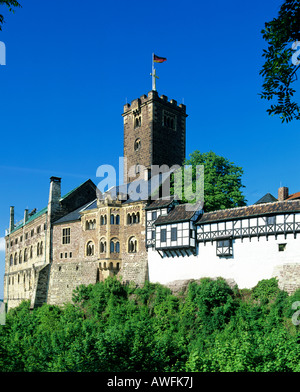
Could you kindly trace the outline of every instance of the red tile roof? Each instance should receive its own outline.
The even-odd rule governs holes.
[[[289,200],[298,199],[299,198],[300,200],[300,192],[296,192],[298,193],[295,193],[291,195],[289,195],[289,197],[285,200]]]

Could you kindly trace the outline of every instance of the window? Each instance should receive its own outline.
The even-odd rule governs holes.
[[[25,233],[25,240],[29,239],[28,238],[28,233]]]
[[[141,148],[141,141],[139,138],[135,140],[134,145],[134,150],[137,151]]]
[[[281,252],[285,251],[286,247],[287,244],[285,243],[283,244],[278,244],[278,251]]]
[[[37,229],[37,234],[39,234],[41,230],[41,226],[38,226]]]
[[[87,244],[86,249],[86,255],[89,256],[93,256],[94,254],[94,243],[91,241],[90,240]]]
[[[60,253],[60,258],[63,258],[63,253]]]
[[[103,238],[101,241],[100,239],[100,253],[106,253],[106,242]]]
[[[33,237],[34,233],[34,229],[32,229],[31,232],[31,237]]]
[[[17,257],[18,259],[17,253],[15,253],[14,258],[14,265],[17,265]]]
[[[113,238],[110,242],[110,252],[113,253],[119,253],[120,251],[120,244],[118,239],[117,238]]]
[[[166,229],[161,229],[161,242],[166,242]]]
[[[120,217],[121,216],[117,215],[116,216],[115,224],[118,225],[120,224]]]
[[[134,120],[134,127],[136,128],[141,126],[141,116],[136,116]]]
[[[171,228],[171,241],[177,241],[177,228]]]
[[[157,211],[153,211],[152,214],[152,220],[156,220],[157,218]]]
[[[23,236],[21,234],[20,238],[20,242],[24,241],[23,240]]]
[[[40,255],[43,255],[43,242],[41,242],[40,245]]]
[[[31,246],[30,249],[30,260],[33,256],[33,246]]]
[[[23,263],[22,262],[22,251],[20,251],[19,254],[19,264]]]
[[[13,257],[11,254],[10,259],[10,266],[14,265],[13,264]]]
[[[113,225],[115,221],[115,218],[113,214],[111,214],[110,219],[110,224],[112,224]]]
[[[62,244],[70,244],[70,228],[64,228],[62,231]]]
[[[152,240],[155,240],[156,236],[156,232],[154,229],[151,233],[151,236]]]
[[[107,223],[107,216],[105,215],[101,215],[100,220],[100,225],[106,225]]]
[[[69,255],[70,258],[72,258],[72,252],[70,252]],[[78,268],[77,267],[77,269],[78,269]]]
[[[233,252],[232,241],[231,239],[227,239],[225,240],[221,240],[217,241],[217,256],[221,256],[219,257],[226,256],[232,256]]]
[[[40,245],[38,242],[37,247],[37,256],[39,256],[40,252]]]
[[[128,252],[131,253],[136,253],[137,251],[137,241],[135,237],[131,237],[128,242]]]
[[[24,250],[24,262],[27,262],[28,259],[27,248]]]
[[[266,221],[267,225],[277,224],[276,223],[276,216],[268,216],[267,218],[266,216]]]
[[[162,125],[169,128],[173,130],[176,130],[176,126],[175,115],[172,114],[165,111],[164,112],[163,119],[163,123]]]

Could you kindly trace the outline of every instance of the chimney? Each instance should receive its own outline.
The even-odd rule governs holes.
[[[24,212],[24,225],[25,225],[28,219],[28,209],[25,209]]]
[[[53,220],[52,219],[56,213],[60,210],[60,201],[59,203],[61,196],[61,178],[57,177],[51,177],[50,180],[49,203],[48,201],[48,214],[51,218],[49,219]]]
[[[280,187],[278,190],[278,201],[283,201],[287,199],[289,195],[289,191],[288,187]]]
[[[9,226],[10,234],[14,229],[14,206],[11,206],[10,209],[10,222]]]

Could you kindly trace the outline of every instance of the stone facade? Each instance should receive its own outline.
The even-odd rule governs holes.
[[[152,165],[166,165],[170,167],[174,165],[182,165],[185,158],[186,118],[186,108],[184,104],[177,105],[177,102],[173,99],[169,101],[167,97],[163,95],[159,97],[157,91],[152,91],[145,95],[124,106],[123,118],[124,120],[124,156],[127,160],[127,170],[131,172],[124,171],[124,182],[130,182],[139,174],[144,178],[145,174],[141,172],[143,166],[149,171]]]

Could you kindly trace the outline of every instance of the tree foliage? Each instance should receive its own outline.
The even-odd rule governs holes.
[[[202,153],[197,150],[189,155],[189,159],[185,160],[184,165],[188,166],[192,166],[193,178],[193,193],[196,189],[195,177],[196,179],[196,168],[199,164],[204,166],[204,210],[207,212],[221,209],[232,208],[246,205],[246,201],[242,191],[243,186],[241,180],[243,172],[242,168],[237,166],[226,158],[218,155],[211,151],[206,153]]]
[[[29,302],[24,301],[20,306],[9,311],[6,318],[6,325],[0,327],[0,361],[1,371],[79,372],[124,371],[171,371],[182,372],[186,371],[285,372],[300,372],[300,329],[292,323],[292,302],[300,300],[300,290],[291,296],[279,289],[275,279],[264,280],[251,290],[240,290],[236,287],[232,288],[221,278],[212,280],[207,278],[190,283],[186,292],[175,297],[167,287],[146,282],[143,287],[125,286],[115,278],[108,278],[105,282],[79,287],[74,292],[73,302],[62,307],[45,304],[41,307],[31,311]]]
[[[14,0],[0,0],[0,5],[6,5],[10,11],[14,12],[14,8],[16,8],[21,7],[21,6],[18,1]],[[4,22],[4,17],[1,13],[0,15],[0,31],[2,30],[2,26],[5,21]]]
[[[262,30],[263,37],[266,41],[268,45],[268,49],[263,51],[263,55],[265,62],[260,73],[264,78],[264,80],[261,98],[269,100],[277,99],[277,103],[271,105],[267,112],[271,115],[279,115],[283,122],[288,122],[294,119],[300,120],[299,104],[293,101],[293,96],[296,91],[293,89],[292,85],[297,79],[297,71],[300,65],[295,65],[292,61],[292,57],[296,53],[292,48],[292,44],[300,40],[300,0],[285,0],[279,11],[278,17],[269,22],[265,23],[265,29]]]

